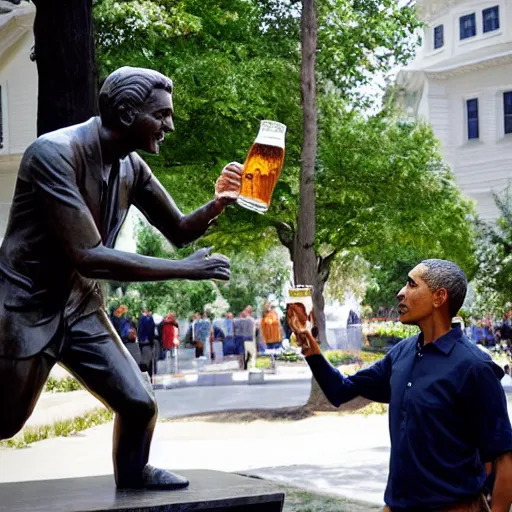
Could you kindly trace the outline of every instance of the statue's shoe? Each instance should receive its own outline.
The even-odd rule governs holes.
[[[181,476],[164,469],[159,469],[147,464],[143,470],[141,480],[135,484],[118,484],[118,488],[132,489],[136,488],[140,489],[157,490],[174,490],[184,488],[189,485],[189,481],[185,478]]]
[[[166,490],[180,489],[188,486],[189,482],[187,479],[181,476],[164,469],[159,469],[147,464],[143,470],[142,479],[142,487],[148,489],[159,489]]]

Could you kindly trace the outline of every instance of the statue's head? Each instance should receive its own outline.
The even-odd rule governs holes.
[[[99,94],[99,107],[102,124],[106,127],[121,134],[126,144],[133,149],[140,149],[152,153],[158,153],[159,144],[164,138],[166,132],[174,130],[173,116],[174,112],[172,98],[173,84],[171,80],[159,72],[145,68],[123,67],[110,74],[105,80]]]
[[[409,272],[407,284],[398,293],[400,321],[406,324],[418,325],[422,319],[432,316],[433,312],[437,310],[444,312],[447,316],[452,317],[456,315],[462,306],[467,292],[467,277],[458,265],[450,261],[438,259],[426,259]]]

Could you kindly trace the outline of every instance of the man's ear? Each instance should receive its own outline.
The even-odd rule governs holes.
[[[132,125],[135,119],[137,112],[131,107],[125,103],[122,103],[118,109],[120,122],[123,127],[128,128]]]
[[[439,308],[444,304],[446,303],[447,305],[449,299],[447,290],[444,288],[440,288],[434,292],[434,299],[433,303],[434,307]]]

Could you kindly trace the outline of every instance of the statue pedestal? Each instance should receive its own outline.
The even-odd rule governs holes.
[[[116,490],[112,475],[92,477],[8,483],[0,484],[0,511],[13,512],[96,512],[112,511],[123,512],[187,512],[191,511],[234,512],[257,512],[263,510],[267,512],[281,512],[284,502],[284,493],[277,491],[273,484],[260,480],[228,473],[206,470],[176,471],[190,480],[189,488],[174,491]]]

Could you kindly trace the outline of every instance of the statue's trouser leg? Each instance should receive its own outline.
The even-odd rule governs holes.
[[[135,486],[140,482],[142,471],[148,460],[151,440],[157,417],[157,408],[151,387],[145,380],[137,365],[117,335],[105,313],[100,311],[81,318],[68,327],[67,338],[61,357],[63,363],[89,390],[116,413],[113,448],[113,458],[116,483],[123,486]]]
[[[55,363],[55,358],[43,352],[29,359],[15,360],[0,358],[0,439],[7,439],[15,435],[23,426],[31,414],[47,379],[51,369]]]

